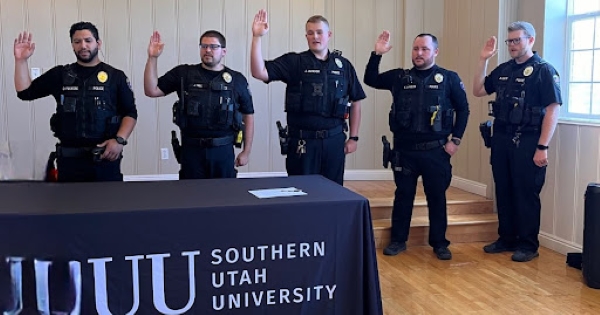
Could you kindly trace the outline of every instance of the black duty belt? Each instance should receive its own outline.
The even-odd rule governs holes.
[[[496,132],[508,134],[512,134],[516,132],[527,133],[537,133],[541,132],[541,128],[538,126],[531,126],[509,125],[500,125],[494,124],[493,128],[493,132]]]
[[[343,126],[341,125],[328,130],[319,130],[315,131],[311,130],[302,130],[294,129],[290,128],[288,133],[289,137],[303,139],[323,139],[331,137],[339,134],[343,132]]]
[[[399,149],[413,151],[424,151],[434,149],[442,146],[446,144],[447,143],[447,139],[443,139],[426,142],[416,143],[401,143],[406,141],[399,141],[395,139],[394,143],[394,147]]]
[[[225,136],[227,137],[213,138],[198,138],[182,137],[182,145],[185,146],[208,147],[215,147],[233,144],[234,138],[233,136]]]
[[[104,152],[104,147],[67,147],[60,145],[56,145],[56,151],[57,157],[72,158],[91,158],[96,155],[100,155]]]

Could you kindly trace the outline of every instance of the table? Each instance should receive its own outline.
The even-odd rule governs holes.
[[[365,198],[318,175],[273,178],[192,180],[145,182],[65,183],[23,182],[0,182],[0,312],[17,308],[64,311],[74,314],[304,314],[374,315],[383,314],[369,204]],[[279,187],[297,187],[308,195],[260,200],[247,190]]]

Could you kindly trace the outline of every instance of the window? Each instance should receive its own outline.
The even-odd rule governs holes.
[[[567,93],[563,93],[563,100],[567,104],[566,112],[562,110],[562,116],[573,118],[600,120],[600,0],[569,0],[568,4],[567,23],[569,38],[567,42],[567,56],[568,60],[567,67]]]

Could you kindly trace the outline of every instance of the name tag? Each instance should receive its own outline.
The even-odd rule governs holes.
[[[507,81],[508,79],[508,77],[499,77],[498,80],[503,81]]]
[[[515,82],[521,83],[524,83],[525,82],[525,78],[517,78],[516,77]]]
[[[304,71],[306,72],[304,73],[309,73],[320,74],[320,70],[316,69],[318,70],[313,70],[309,69]]]
[[[339,75],[342,73],[339,71],[332,70],[331,73],[331,74],[335,75]]]
[[[429,85],[428,88],[431,89],[439,89],[439,85]]]
[[[63,86],[63,91],[78,91],[79,87],[78,89],[78,86]]]
[[[104,91],[104,86],[92,86],[92,90],[99,91]]]
[[[402,88],[405,90],[415,89],[418,87],[415,85],[406,85]]]

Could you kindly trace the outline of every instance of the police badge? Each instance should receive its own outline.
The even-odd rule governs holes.
[[[533,66],[528,66],[524,69],[523,74],[525,76],[530,76],[532,74],[533,70]]]
[[[224,72],[222,75],[223,80],[227,83],[230,83],[232,81],[232,77],[228,72]]]
[[[443,82],[444,78],[444,76],[442,74],[438,73],[434,76],[434,80],[438,83],[439,83]]]
[[[342,61],[338,58],[335,58],[335,62],[338,67],[341,68],[343,67]]]
[[[102,71],[101,71],[97,73],[97,78],[99,82],[104,83],[108,80],[108,74],[106,72]]]

